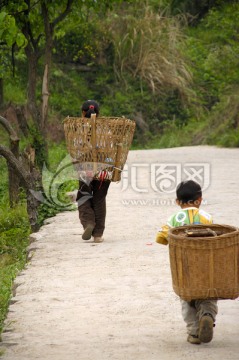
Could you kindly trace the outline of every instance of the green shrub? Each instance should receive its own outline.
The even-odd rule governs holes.
[[[14,228],[25,229],[29,232],[29,223],[25,204],[21,204],[16,207],[12,209],[10,209],[6,204],[0,208],[0,232],[6,231],[11,229]]]
[[[4,318],[5,318],[12,289],[12,284],[15,277],[24,266],[26,261],[26,249],[29,243],[28,239],[30,232],[30,228],[24,204],[13,209],[11,209],[4,207],[0,209],[0,333],[2,329]]]

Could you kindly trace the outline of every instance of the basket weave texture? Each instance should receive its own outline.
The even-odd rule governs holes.
[[[74,162],[83,163],[107,163],[112,167],[113,171],[112,181],[119,181],[121,172],[125,164],[130,146],[132,142],[135,129],[135,122],[126,118],[104,117],[99,117],[95,119],[87,118],[67,117],[64,121],[64,129],[67,147],[69,154]]]
[[[173,288],[176,294],[186,301],[198,299],[236,299],[239,295],[239,280],[238,276],[239,270],[239,232],[237,228],[225,225],[210,224],[212,225],[192,225],[173,228],[169,232],[169,251]],[[194,237],[186,236],[185,230],[191,230],[206,229],[208,228],[216,232],[219,236],[199,237]]]

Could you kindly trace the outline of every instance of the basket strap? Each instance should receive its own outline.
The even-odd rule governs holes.
[[[91,135],[92,153],[94,170],[94,174],[96,172],[97,168],[97,155],[96,138],[96,114],[91,114]]]
[[[122,143],[118,143],[117,145],[117,149],[115,163],[112,179],[112,181],[116,181],[114,180],[118,179],[120,173],[119,169],[121,156],[122,150]]]

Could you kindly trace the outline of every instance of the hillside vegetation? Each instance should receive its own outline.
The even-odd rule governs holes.
[[[111,116],[126,116],[137,121],[137,130],[133,144],[138,147],[159,147],[198,144],[212,144],[224,146],[238,146],[238,130],[237,109],[239,61],[238,57],[239,5],[236,1],[216,1],[214,7],[201,10],[203,15],[195,14],[197,9],[186,1],[135,1],[131,3],[127,1],[113,7],[106,15],[89,11],[88,14],[71,14],[71,21],[67,18],[55,42],[52,72],[50,82],[50,122],[48,132],[49,140],[63,141],[62,121],[66,115],[80,115],[80,105],[86,99],[94,98],[100,102],[102,115]],[[4,103],[25,103],[27,83],[25,67],[25,56],[17,54],[15,61],[15,77],[10,73],[4,81]],[[169,9],[170,2],[175,12],[177,3],[182,4],[175,15]]]

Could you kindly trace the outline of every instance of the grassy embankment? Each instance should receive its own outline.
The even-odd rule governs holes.
[[[1,333],[4,321],[8,308],[9,301],[11,297],[13,281],[16,276],[25,266],[27,259],[27,248],[29,244],[29,240],[30,228],[26,208],[25,198],[23,193],[19,204],[14,208],[9,208],[8,183],[8,179],[7,168],[5,159],[0,157],[0,235],[0,333]],[[64,145],[52,145],[49,152],[49,162],[51,165],[50,170],[53,175],[55,170],[60,162],[66,156],[66,151]],[[42,205],[40,206],[39,221],[42,224],[45,219],[54,215],[62,209],[53,206]],[[59,193],[59,197],[63,203],[66,201],[65,192],[76,188],[77,185],[75,181],[68,181],[60,186]]]

